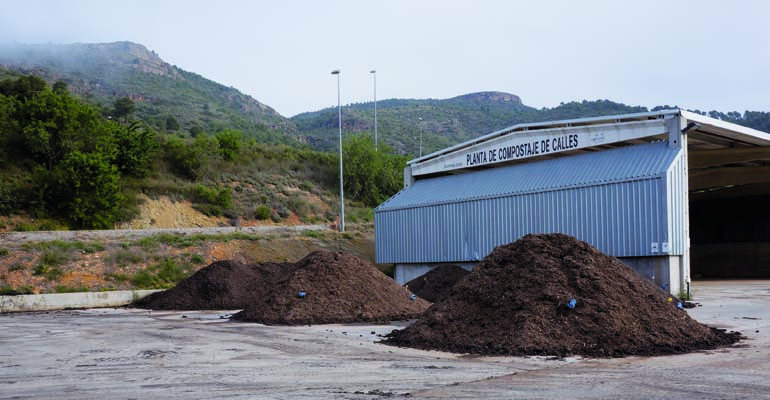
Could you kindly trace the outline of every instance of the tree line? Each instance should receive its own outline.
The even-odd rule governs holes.
[[[220,215],[232,202],[231,189],[207,174],[220,163],[248,163],[256,156],[266,159],[287,160],[312,164],[326,176],[322,183],[334,191],[339,160],[335,152],[319,152],[312,149],[257,143],[254,138],[245,139],[239,130],[225,129],[212,135],[200,133],[190,138],[177,133],[157,132],[131,117],[136,108],[130,98],[117,98],[112,109],[105,113],[69,94],[65,83],[59,82],[49,87],[45,81],[35,76],[24,76],[19,78],[0,81],[0,215],[27,212],[37,218],[51,218],[62,221],[69,227],[79,229],[108,229],[128,217],[126,204],[131,194],[126,191],[142,187],[141,182],[168,173],[188,182],[209,182],[210,190],[199,185],[191,195],[211,205],[207,210]],[[406,157],[396,155],[387,147],[376,152],[370,135],[363,133],[348,137],[344,142],[343,161],[346,193],[353,199],[373,208],[401,189]],[[132,182],[134,186],[127,190],[126,182]]]

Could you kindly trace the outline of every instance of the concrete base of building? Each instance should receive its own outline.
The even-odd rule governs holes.
[[[689,282],[686,278],[682,279],[681,264],[681,256],[658,256],[656,257],[627,257],[619,258],[622,262],[629,266],[643,276],[649,279],[656,285],[673,294],[689,293]],[[460,266],[470,271],[478,262],[446,262],[444,263],[432,263],[398,264],[395,265],[394,279],[398,284],[402,285],[411,280],[425,274],[437,266],[447,264],[452,264]]]
[[[435,267],[448,264],[457,265],[469,271],[471,271],[478,262],[445,262],[443,263],[433,263],[411,264],[395,264],[394,280],[399,284],[403,285],[413,279],[425,274]]]

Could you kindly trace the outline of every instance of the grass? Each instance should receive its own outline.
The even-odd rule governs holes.
[[[324,237],[324,234],[320,232],[309,230],[305,230],[307,231],[303,231],[302,235],[306,237],[314,238],[318,238],[319,239]]]
[[[23,222],[18,224],[14,227],[14,231],[17,232],[28,232],[35,231],[38,229],[32,224]]]
[[[263,238],[258,235],[241,232],[234,232],[226,234],[198,234],[189,236],[177,234],[160,234],[139,239],[135,244],[145,249],[150,250],[158,249],[162,245],[168,245],[177,248],[186,248],[198,246],[205,242],[227,242],[235,240],[240,240],[255,241]]]
[[[684,301],[692,301],[693,299],[692,293],[689,293],[682,290],[677,294],[677,298]]]
[[[51,281],[57,280],[63,275],[63,271],[61,270],[60,266],[68,261],[68,255],[61,251],[45,251],[41,256],[38,264],[33,271],[33,275],[38,276],[42,276]]]
[[[12,286],[8,285],[0,286],[0,295],[17,295],[34,294],[33,287],[32,285],[27,285],[16,288]]]
[[[131,279],[131,281],[137,289],[166,289],[174,286],[175,284],[191,275],[193,270],[191,264],[182,262],[171,258],[167,258],[159,264],[149,267],[136,273]]]
[[[50,281],[55,281],[63,276],[63,272],[59,266],[51,266],[42,264],[38,264],[33,271],[33,275],[38,276],[43,276]]]
[[[132,278],[127,275],[128,274],[118,273],[107,273],[103,276],[108,280],[111,280],[119,284],[121,284],[127,282]]]
[[[90,292],[89,288],[85,287],[71,287],[63,285],[59,285],[54,288],[55,293],[69,293],[86,292]]]
[[[89,254],[106,250],[106,246],[99,242],[85,242],[77,241],[69,242],[58,240],[53,241],[30,243],[24,243],[21,248],[26,251],[31,251],[35,250],[42,251],[61,250],[59,251],[69,252],[77,250]]]
[[[17,264],[19,263],[15,264],[14,264],[9,267],[9,272],[22,271],[26,269],[26,266],[22,264]]]
[[[40,260],[40,264],[48,266],[59,266],[67,262],[69,258],[69,256],[63,252],[59,251],[46,251],[41,255]]]
[[[2,257],[10,255],[10,250],[3,248],[4,249],[0,249],[0,257]]]
[[[123,267],[133,264],[139,264],[143,263],[146,259],[145,254],[141,252],[129,250],[121,248],[121,249],[115,251],[115,252],[110,259],[113,263]]]

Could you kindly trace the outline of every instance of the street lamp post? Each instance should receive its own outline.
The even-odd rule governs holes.
[[[343,172],[342,149],[342,134],[341,113],[340,90],[340,70],[334,70],[330,73],[333,75],[337,75],[338,109],[339,140],[339,158],[340,180],[340,219],[339,232],[345,232],[344,217],[344,203],[343,180]]]
[[[374,82],[374,137],[375,151],[379,150],[378,149],[377,123],[377,97],[376,86],[377,88],[376,81],[376,70],[371,70],[370,73],[373,74]]]
[[[421,159],[422,155],[422,127],[421,129],[422,121],[423,120],[420,116],[418,119],[419,123],[418,124],[418,128],[420,132],[419,151],[419,156]]]

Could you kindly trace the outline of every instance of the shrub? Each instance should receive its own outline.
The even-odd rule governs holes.
[[[86,243],[78,241],[74,243],[75,248],[85,253],[90,254],[100,251],[104,251],[106,248],[103,243],[95,242],[90,242]]]
[[[254,215],[257,220],[266,220],[270,218],[271,214],[271,208],[265,205],[261,205],[256,208]]]
[[[57,267],[64,263],[68,260],[68,255],[60,251],[45,251],[41,256],[40,260],[40,264],[47,266]]]
[[[302,218],[306,216],[310,211],[310,206],[304,200],[299,198],[294,197],[287,200],[287,207],[292,211],[299,217]]]
[[[10,250],[6,249],[0,249],[0,256],[6,256],[10,255]]]
[[[38,276],[43,276],[47,279],[51,281],[57,280],[63,275],[63,271],[57,266],[51,266],[43,264],[38,264],[33,271],[33,275]]]
[[[22,264],[17,264],[19,263],[15,264],[14,264],[9,267],[9,272],[22,271],[26,269],[26,267]]]
[[[35,231],[37,227],[29,223],[24,222],[17,224],[14,229],[14,231],[19,232],[28,232]]]
[[[306,192],[310,192],[314,187],[313,183],[309,181],[303,181],[299,186],[300,189]]]
[[[288,218],[291,214],[290,210],[285,206],[283,205],[281,205],[277,207],[277,212],[279,216],[283,219]]]
[[[120,249],[114,253],[112,258],[113,262],[121,266],[127,266],[131,264],[138,264],[144,262],[145,258],[142,254],[136,251],[132,251],[123,249]]]
[[[14,288],[13,286],[8,285],[0,286],[0,295],[21,295],[32,294],[34,293],[32,285],[28,285],[22,286],[18,288]]]
[[[130,278],[126,274],[118,273],[105,273],[105,278],[113,281],[119,284],[122,283],[129,281]]]

